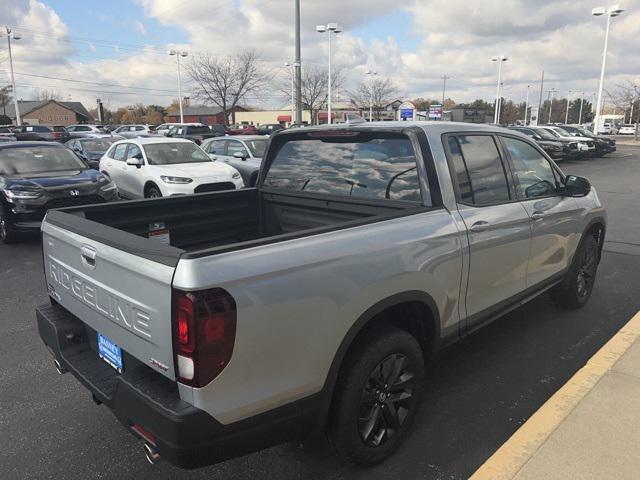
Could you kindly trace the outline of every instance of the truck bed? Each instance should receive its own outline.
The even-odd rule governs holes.
[[[68,229],[85,237],[123,249],[132,253],[139,252],[141,256],[158,260],[158,256],[175,257],[175,261],[184,254],[191,257],[250,247],[323,232],[405,214],[425,209],[414,204],[386,200],[382,202],[369,199],[354,199],[316,194],[254,188],[158,199],[121,202],[68,208],[50,212],[47,217],[47,223]],[[150,239],[150,233],[158,230],[168,232],[162,239]]]

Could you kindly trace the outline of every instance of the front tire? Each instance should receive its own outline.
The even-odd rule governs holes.
[[[580,244],[577,250],[572,264],[563,281],[551,291],[551,296],[554,302],[560,306],[571,309],[576,309],[580,308],[586,304],[591,295],[600,258],[600,253],[597,239],[589,233]]]
[[[414,337],[405,331],[389,327],[367,334],[347,359],[339,378],[328,430],[328,438],[337,456],[348,463],[369,466],[381,462],[396,450],[407,435],[418,408],[424,380],[424,357],[422,349]]]
[[[9,244],[15,243],[18,240],[16,232],[12,228],[9,220],[6,215],[4,207],[0,204],[0,243]]]
[[[149,187],[148,186],[145,196],[145,198],[161,198],[162,194],[157,186],[153,185]]]

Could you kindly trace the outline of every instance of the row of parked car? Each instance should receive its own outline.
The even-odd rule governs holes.
[[[609,137],[598,135],[579,125],[543,125],[541,126],[518,126],[508,127],[531,137],[553,160],[577,159],[591,157],[601,157],[616,150],[616,140]]]

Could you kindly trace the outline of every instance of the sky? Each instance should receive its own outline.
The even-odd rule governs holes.
[[[505,55],[510,59],[503,64],[504,97],[523,102],[529,85],[532,100],[540,96],[540,73],[545,70],[544,98],[551,87],[561,96],[593,95],[598,87],[606,18],[591,16],[591,9],[602,4],[578,0],[302,0],[302,57],[304,66],[328,64],[328,37],[315,32],[315,25],[336,21],[342,29],[334,44],[333,65],[342,69],[346,80],[343,89],[334,95],[345,100],[371,69],[394,83],[401,98],[441,98],[444,75],[448,76],[446,96],[460,103],[480,98],[491,101],[496,96],[497,66],[490,57]],[[286,82],[289,74],[283,63],[294,59],[293,0],[0,0],[0,24],[12,28],[23,37],[12,43],[18,98],[33,99],[39,90],[55,90],[63,100],[79,100],[91,109],[99,97],[109,109],[138,103],[168,105],[177,97],[177,70],[175,57],[168,56],[167,49],[186,50],[191,58],[204,52],[221,56],[254,50],[271,85]],[[622,5],[627,11],[612,20],[605,87],[609,91],[628,81],[640,83],[640,0],[631,0]],[[257,98],[247,98],[248,105],[267,108],[287,107],[289,98],[274,87],[269,87]],[[0,38],[0,87],[10,82],[6,38]],[[183,93],[189,97],[195,86],[183,73]]]

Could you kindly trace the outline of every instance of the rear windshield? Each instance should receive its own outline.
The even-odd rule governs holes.
[[[77,156],[65,147],[49,146],[36,147],[17,147],[0,149],[0,175],[15,175],[45,172],[86,169],[87,167]]]
[[[270,166],[264,182],[265,186],[290,190],[377,199],[386,199],[418,202],[422,200],[413,146],[407,136],[399,135],[376,138],[377,134],[355,134],[351,136],[335,137],[313,137],[319,133],[309,133],[309,138],[289,141],[279,150]]]
[[[211,133],[211,129],[208,128],[210,127],[204,126],[191,126],[187,127],[187,133],[192,134],[207,134]]]
[[[183,143],[168,143],[148,144],[143,147],[147,156],[147,160],[150,165],[162,165],[187,163],[210,162],[211,160],[207,154],[192,142],[185,142]]]
[[[63,126],[54,126],[53,129],[54,132],[66,132],[66,128]]]
[[[98,139],[84,140],[80,143],[82,143],[82,147],[85,151],[90,152],[98,152],[102,153],[107,151],[112,144],[121,138],[117,137],[112,139],[110,138]]]

